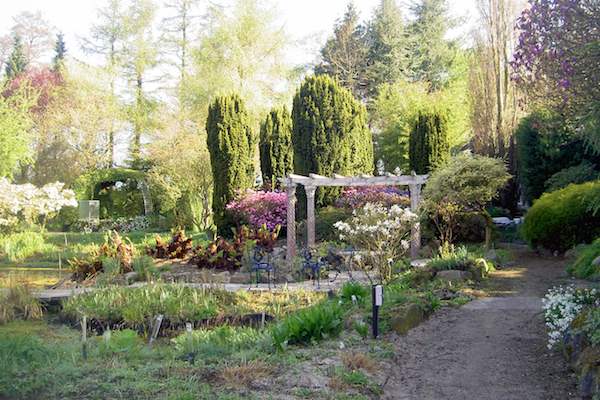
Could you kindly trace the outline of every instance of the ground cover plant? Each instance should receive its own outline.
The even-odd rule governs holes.
[[[600,256],[600,238],[578,250],[576,259],[568,266],[567,271],[574,276],[581,279],[593,279],[596,277],[600,276],[600,262],[598,261]]]

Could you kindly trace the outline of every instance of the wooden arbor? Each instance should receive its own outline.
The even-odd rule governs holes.
[[[410,194],[410,205],[413,212],[417,211],[419,205],[421,188],[427,179],[428,175],[416,175],[413,171],[412,175],[396,175],[388,173],[382,176],[376,176],[364,175],[352,177],[347,177],[335,174],[333,178],[312,174],[306,176],[291,174],[281,180],[286,189],[287,199],[287,254],[286,258],[290,264],[296,254],[296,234],[295,221],[296,185],[303,185],[306,193],[307,203],[307,243],[309,247],[315,245],[315,192],[317,187],[328,186],[408,186]],[[420,247],[420,225],[416,222],[411,231],[411,258],[416,258]]]

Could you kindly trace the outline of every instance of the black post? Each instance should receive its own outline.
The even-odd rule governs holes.
[[[379,332],[378,325],[379,308],[382,304],[383,297],[382,292],[383,289],[381,285],[373,285],[372,288],[372,328],[373,338],[377,338]]]

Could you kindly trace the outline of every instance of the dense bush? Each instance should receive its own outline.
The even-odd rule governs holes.
[[[319,241],[337,241],[339,236],[339,231],[335,228],[334,224],[339,221],[345,221],[352,216],[352,211],[344,208],[339,208],[331,206],[327,206],[318,210],[315,219],[315,232]]]
[[[259,191],[247,190],[238,198],[229,203],[226,207],[227,211],[233,218],[238,226],[243,225],[248,225],[256,229],[264,225],[269,229],[274,230],[278,225],[284,228],[287,224],[287,196],[285,192],[269,191]]]
[[[579,251],[576,259],[567,269],[569,273],[578,278],[583,279],[594,277],[600,277],[600,265],[598,264],[594,265],[593,262],[600,257],[600,237],[592,243],[584,247]]]
[[[290,113],[286,107],[273,109],[262,123],[260,129],[260,141],[259,145],[260,155],[260,163],[263,180],[270,187],[279,187],[280,185],[277,179],[284,177],[293,170],[293,151],[291,138],[292,132],[292,121]]]
[[[552,250],[565,251],[580,243],[589,243],[600,235],[600,214],[591,208],[600,195],[600,181],[575,185],[571,185],[563,189],[550,193],[545,194],[535,202],[526,214],[522,230],[523,237],[534,247],[542,247]]]
[[[299,174],[307,175],[313,173],[331,177],[335,173],[351,176],[360,173],[370,173],[374,170],[372,135],[367,125],[366,109],[358,100],[354,99],[350,91],[342,87],[331,78],[325,75],[308,77],[294,96],[292,113],[293,125],[294,171]],[[332,204],[340,192],[340,188],[318,188],[315,199],[318,207]],[[303,192],[301,189],[299,204],[303,204],[302,200]]]
[[[585,161],[580,164],[572,167],[566,168],[552,175],[545,183],[546,191],[550,192],[561,189],[571,184],[578,184],[596,180],[600,178],[600,172],[595,169],[593,164],[587,161]]]
[[[335,203],[336,207],[341,207],[351,210],[362,207],[368,203],[376,203],[388,207],[390,207],[395,204],[404,207],[410,206],[410,200],[407,192],[397,187],[387,187],[348,187],[344,188],[342,193]]]
[[[419,174],[425,174],[442,165],[446,162],[450,155],[450,148],[448,138],[447,116],[443,112],[437,111],[428,111],[426,112],[420,112],[415,122],[410,135],[409,142],[409,153],[410,169]]]
[[[238,95],[218,97],[209,106],[206,124],[207,142],[210,155],[213,178],[213,219],[219,230],[220,234],[229,234],[229,228],[232,224],[225,214],[225,208],[228,203],[233,200],[238,191],[247,189],[253,186],[255,177],[254,170],[254,159],[255,137],[250,125],[250,119],[243,102]]]

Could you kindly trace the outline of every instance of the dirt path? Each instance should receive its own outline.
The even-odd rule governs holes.
[[[576,399],[576,386],[561,356],[546,349],[546,339],[541,311],[541,298],[549,287],[566,282],[563,260],[552,258],[542,258],[523,248],[515,248],[515,266],[494,273],[485,290],[491,297],[479,299],[457,309],[447,309],[435,314],[430,320],[409,332],[407,336],[396,338],[396,365],[385,388],[385,399],[412,400],[527,400]]]

